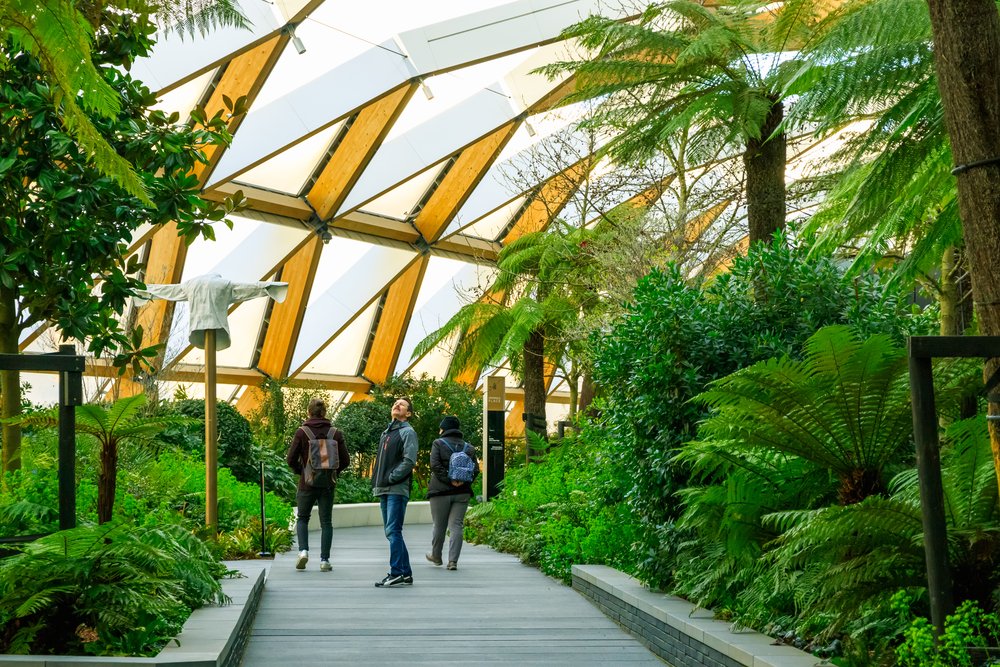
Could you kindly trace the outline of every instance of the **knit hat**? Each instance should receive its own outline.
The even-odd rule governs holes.
[[[439,427],[441,431],[457,430],[460,429],[460,422],[458,418],[454,416],[445,416],[440,423]]]

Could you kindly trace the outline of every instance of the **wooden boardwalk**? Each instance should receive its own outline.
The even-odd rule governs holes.
[[[382,590],[373,586],[388,570],[388,546],[381,527],[335,528],[331,573],[319,573],[318,549],[312,551],[306,571],[294,570],[295,551],[280,555],[273,561],[243,663],[244,667],[334,665],[471,665],[484,664],[549,665],[655,665],[661,667],[664,663],[572,589],[519,562],[515,557],[466,543],[456,572],[433,566],[423,558],[429,544],[430,526],[417,524],[403,528],[414,572],[415,585]],[[312,533],[309,544],[318,547],[319,533]]]

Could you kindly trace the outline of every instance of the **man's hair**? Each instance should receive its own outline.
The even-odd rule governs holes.
[[[307,413],[310,418],[324,418],[326,415],[326,406],[324,400],[317,398],[312,398],[308,406]]]

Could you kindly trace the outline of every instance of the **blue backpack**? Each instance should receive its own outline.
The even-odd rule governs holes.
[[[464,483],[471,483],[475,476],[476,464],[474,460],[468,452],[471,448],[468,443],[463,443],[462,448],[458,451],[448,441],[441,439],[452,451],[449,460],[449,466],[448,475],[450,479]]]

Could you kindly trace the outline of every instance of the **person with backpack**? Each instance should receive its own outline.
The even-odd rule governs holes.
[[[297,510],[296,535],[299,551],[295,568],[304,571],[309,558],[308,525],[312,509],[315,504],[318,508],[321,531],[320,546],[320,572],[331,572],[330,555],[333,535],[332,512],[337,476],[349,466],[349,454],[343,434],[339,429],[334,428],[326,417],[326,406],[323,400],[314,397],[307,406],[307,418],[295,432],[287,454],[287,462],[294,472],[300,475],[296,494]]]
[[[453,416],[445,416],[440,423],[440,437],[433,443],[430,456],[431,475],[427,492],[433,521],[430,552],[426,554],[426,559],[437,566],[442,565],[443,546],[446,530],[450,532],[447,570],[456,570],[463,542],[464,519],[472,494],[471,484],[480,472],[475,448],[464,440],[459,419]]]
[[[412,585],[413,579],[408,552],[402,534],[402,529],[411,488],[412,474],[418,451],[418,437],[409,420],[413,415],[412,402],[407,398],[401,397],[394,402],[391,409],[392,420],[380,437],[371,481],[373,493],[379,500],[385,535],[389,543],[390,557],[390,572],[381,580],[374,583],[377,588]]]

